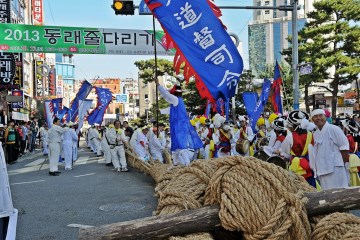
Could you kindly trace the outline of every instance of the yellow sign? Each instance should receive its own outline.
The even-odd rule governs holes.
[[[339,97],[338,96],[337,101],[339,108],[340,106],[344,106],[344,97]]]

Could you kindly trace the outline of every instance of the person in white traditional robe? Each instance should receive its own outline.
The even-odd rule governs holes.
[[[49,149],[49,163],[50,167],[49,174],[51,176],[58,176],[60,172],[58,170],[58,164],[61,148],[62,135],[70,129],[67,127],[64,128],[60,127],[60,119],[56,118],[53,121],[53,126],[49,129],[48,133]]]
[[[253,132],[252,128],[249,126],[248,126],[246,118],[243,116],[239,116],[240,125],[239,134],[240,135],[236,136],[236,139],[242,139],[247,140],[250,142],[252,142],[254,139],[255,135]],[[244,156],[249,156],[250,154],[250,147],[249,150],[244,154],[240,154]]]
[[[112,156],[112,161],[113,165],[117,171],[118,172],[128,172],[127,164],[126,159],[125,153],[124,144],[127,140],[124,131],[121,127],[120,121],[116,120],[114,123],[115,128],[111,128],[108,132],[107,130],[106,136],[109,142],[110,149]]]
[[[95,127],[99,126],[98,124],[94,124],[92,128],[89,129],[89,138],[92,149],[97,155],[97,156],[101,156],[101,147],[100,143],[101,139],[98,129]]]
[[[165,148],[164,145],[163,147],[160,141],[161,133],[159,130],[159,138],[157,135],[157,128],[155,127],[154,126],[153,131],[150,135],[149,144],[149,150],[151,155],[154,160],[158,160],[163,163],[164,161],[163,156],[163,152]]]
[[[105,162],[106,166],[112,166],[112,156],[110,147],[109,142],[107,135],[107,132],[110,131],[111,128],[114,128],[114,125],[112,124],[110,124],[108,128],[105,129],[103,133],[103,137],[101,141],[101,148],[104,154]]]
[[[6,164],[4,152],[2,147],[0,144],[0,239],[12,240],[16,240],[16,228],[17,222],[18,210],[13,207],[13,205],[9,181]]]
[[[69,131],[66,131],[63,135],[63,139],[62,143],[64,156],[65,162],[65,170],[72,170],[73,166],[73,142],[76,141],[77,141],[77,137],[76,133],[74,129],[69,129]],[[70,121],[70,122],[67,123],[67,126],[70,128],[75,125],[74,123]]]
[[[141,133],[138,133],[137,136],[136,142],[135,151],[141,160],[148,161],[150,157],[149,154],[149,143],[147,137],[148,131],[149,133],[149,128],[146,126],[141,129],[142,130]]]
[[[142,132],[142,130],[140,127],[136,129],[135,130],[131,137],[130,142],[130,146],[135,150],[137,142],[137,138],[138,134]]]
[[[41,140],[43,147],[43,155],[48,155],[48,127],[46,126],[40,128],[40,134]]]
[[[314,133],[314,153],[310,157],[310,165],[320,180],[321,189],[324,190],[339,188],[344,188],[348,187],[348,182],[345,165],[344,163],[349,161],[349,143],[343,131],[337,126],[329,124],[326,120],[324,109],[316,109],[311,112],[311,118],[316,126],[316,130]]]

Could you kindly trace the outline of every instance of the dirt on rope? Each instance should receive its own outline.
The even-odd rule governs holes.
[[[293,174],[273,164],[270,164],[252,157],[233,156],[217,159],[193,161],[189,167],[171,167],[167,164],[156,162],[145,163],[132,154],[128,153],[129,164],[153,177],[156,183],[155,194],[159,199],[158,205],[155,214],[160,215],[177,213],[186,210],[199,208],[204,206],[218,204],[220,208],[219,215],[222,227],[227,230],[242,233],[244,239],[300,239],[359,239],[360,219],[350,214],[333,214],[320,218],[308,218],[304,204],[308,200],[302,196],[304,192],[316,192],[303,178]],[[170,240],[195,239],[203,240],[218,239],[225,239],[215,232],[192,234],[181,237],[171,237]]]

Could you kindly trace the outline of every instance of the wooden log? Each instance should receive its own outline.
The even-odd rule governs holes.
[[[140,239],[145,240],[164,239],[171,236],[177,236],[199,232],[208,232],[214,230],[215,227],[221,224],[218,214],[219,210],[219,206],[215,205],[192,210],[184,211],[176,214],[156,216],[150,217],[124,222],[112,224],[86,229],[80,229],[79,239],[86,240],[100,240],[109,239],[136,240]],[[346,211],[356,209],[360,209],[360,188],[337,189],[304,194],[309,200],[306,207],[309,217],[327,214],[338,211]]]

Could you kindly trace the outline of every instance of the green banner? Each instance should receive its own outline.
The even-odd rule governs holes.
[[[154,46],[153,31],[149,30],[110,29],[96,28],[73,27],[51,26],[40,26],[16,24],[5,24],[0,24],[0,51],[9,52],[56,53],[79,54],[104,54],[127,55],[154,55]],[[164,35],[164,31],[156,31],[156,46],[158,55],[174,55],[175,51],[174,49],[167,50],[163,43],[162,39]]]

